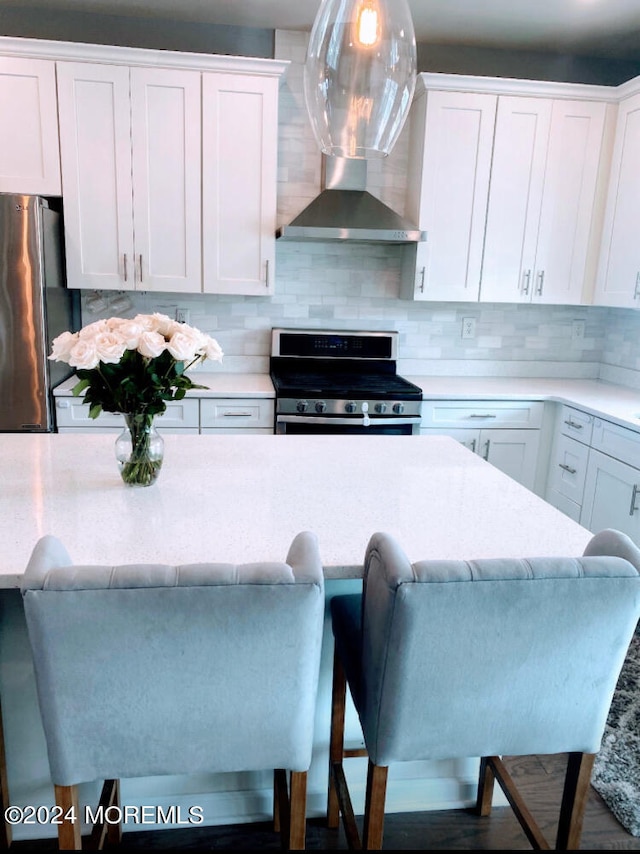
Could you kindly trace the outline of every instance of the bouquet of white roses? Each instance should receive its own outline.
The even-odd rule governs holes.
[[[157,313],[151,315],[140,314],[132,319],[113,318],[95,321],[75,333],[64,332],[53,340],[50,359],[65,362],[76,369],[78,382],[73,389],[74,397],[84,393],[84,400],[90,407],[89,416],[96,419],[102,410],[151,417],[165,412],[167,400],[181,400],[190,388],[200,388],[184,372],[206,359],[221,361],[224,354],[215,340],[194,327],[173,320],[165,315]]]

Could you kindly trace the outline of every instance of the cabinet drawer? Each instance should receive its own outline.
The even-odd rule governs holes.
[[[557,491],[552,489],[548,491],[546,500],[551,504],[573,520],[579,523],[581,514],[581,506]]]
[[[422,400],[422,428],[429,428],[473,428],[507,427],[512,428],[537,428],[541,427],[544,403],[540,401],[498,401],[477,399],[479,400]]]
[[[640,469],[640,434],[632,430],[595,417],[593,428],[591,446],[609,456]]]
[[[57,428],[74,427],[86,427],[99,429],[124,426],[124,416],[119,413],[102,412],[97,419],[90,419],[89,414],[89,408],[81,398],[59,397],[55,399]],[[199,428],[199,401],[195,399],[184,399],[180,401],[168,401],[165,413],[155,419],[155,423],[158,428]]]
[[[568,406],[563,405],[561,413],[561,431],[563,435],[572,437],[585,444],[589,445],[591,441],[594,420],[594,416]]]
[[[551,490],[564,496],[578,505],[582,503],[589,453],[589,447],[571,437],[563,435],[559,437],[557,448],[552,463],[549,481],[549,486]]]
[[[273,432],[274,416],[274,400],[269,398],[256,398],[244,399],[234,398],[224,399],[209,398],[201,400],[201,428],[240,428],[244,427],[255,428],[261,427],[268,428]]]

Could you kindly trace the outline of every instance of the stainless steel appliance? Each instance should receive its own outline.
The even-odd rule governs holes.
[[[47,360],[51,342],[61,331],[76,329],[79,315],[77,292],[65,288],[60,211],[54,210],[55,201],[32,195],[0,194],[0,430],[50,432],[56,428],[51,389],[72,372],[68,365]]]
[[[422,389],[397,374],[396,368],[398,332],[330,331],[274,328],[272,332],[270,374],[275,390],[275,433],[292,433],[411,434],[420,431]]]

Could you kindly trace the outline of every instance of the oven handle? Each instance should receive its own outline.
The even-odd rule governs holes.
[[[338,426],[345,425],[367,426],[382,425],[421,424],[421,416],[410,417],[388,418],[383,417],[379,418],[374,417],[370,417],[365,421],[365,417],[351,417],[347,418],[337,417],[323,417],[292,415],[276,415],[276,422],[283,423],[333,424]]]

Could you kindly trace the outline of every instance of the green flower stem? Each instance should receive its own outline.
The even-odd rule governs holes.
[[[155,482],[162,465],[162,459],[152,459],[150,455],[150,433],[153,423],[153,416],[146,413],[125,414],[127,426],[131,435],[132,449],[130,459],[122,465],[121,476],[126,484],[148,486]]]

